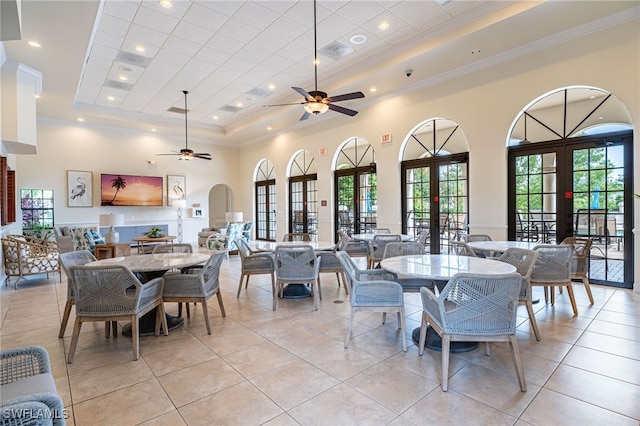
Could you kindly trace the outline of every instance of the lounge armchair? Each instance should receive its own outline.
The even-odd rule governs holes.
[[[58,245],[55,241],[45,240],[29,236],[15,235],[8,235],[2,238],[2,244],[4,268],[7,277],[4,285],[8,285],[12,277],[18,277],[15,283],[15,289],[17,289],[18,283],[24,276],[41,274],[58,273],[61,281],[60,249]]]
[[[237,238],[243,235],[244,223],[234,223],[229,225],[226,235],[212,235],[207,238],[205,246],[209,251],[226,251],[224,252],[234,251],[238,249],[235,242]]]
[[[58,394],[53,376],[51,372],[49,357],[45,348],[38,346],[27,346],[3,350],[0,354],[0,411],[2,415],[0,423],[4,425],[66,425],[65,418],[66,414],[62,400]]]

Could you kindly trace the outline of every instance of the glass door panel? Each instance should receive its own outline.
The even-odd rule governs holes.
[[[256,238],[260,240],[266,240],[275,241],[276,235],[276,214],[275,181],[263,181],[261,182],[256,182],[256,212],[257,216],[256,225]]]

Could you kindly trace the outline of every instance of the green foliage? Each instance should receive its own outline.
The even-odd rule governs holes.
[[[162,233],[162,229],[161,229],[157,227],[152,227],[149,231],[145,232],[145,236],[149,237],[150,238],[157,238],[162,237],[165,235]]]

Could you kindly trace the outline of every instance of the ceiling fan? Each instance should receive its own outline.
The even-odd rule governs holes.
[[[304,97],[305,102],[271,105],[265,105],[265,107],[289,105],[304,105],[305,113],[301,116],[300,121],[305,120],[312,114],[321,114],[329,110],[337,112],[351,116],[355,116],[358,112],[354,110],[339,106],[333,103],[343,101],[360,98],[364,98],[363,92],[355,92],[329,97],[326,92],[318,90],[317,66],[318,62],[317,55],[317,19],[316,0],[314,0],[314,58],[315,86],[314,90],[308,92],[300,87],[293,87],[291,88]]]
[[[187,108],[187,97],[188,91],[183,91],[185,100],[185,106],[184,110],[185,120],[185,147],[179,151],[175,151],[170,154],[155,154],[161,156],[180,156],[179,160],[183,160],[187,161],[193,158],[198,158],[206,160],[211,160],[211,154],[207,153],[196,153],[192,150],[188,148],[187,118],[188,109]]]

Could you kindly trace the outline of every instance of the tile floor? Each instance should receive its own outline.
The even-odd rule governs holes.
[[[525,308],[519,308],[518,338],[529,391],[520,393],[508,347],[495,343],[488,358],[481,349],[451,356],[449,391],[445,393],[439,388],[440,353],[429,350],[420,358],[409,337],[409,352],[402,352],[399,332],[393,318],[382,326],[380,314],[358,313],[350,348],[344,350],[343,341],[349,310],[348,300],[332,274],[323,275],[321,308],[314,312],[311,299],[283,300],[273,312],[270,281],[267,276],[254,276],[240,298],[236,298],[240,261],[235,255],[223,265],[221,284],[227,317],[222,319],[215,297],[208,302],[213,332],[207,336],[201,310],[195,308],[183,327],[165,336],[140,338],[141,359],[132,362],[131,339],[121,336],[105,339],[101,323],[83,325],[74,363],[64,362],[73,326],[72,317],[63,340],[56,337],[66,297],[66,283],[32,277],[15,291],[12,286],[0,288],[1,348],[39,343],[49,351],[57,387],[69,411],[69,424],[86,425],[313,425],[428,425],[458,424],[551,425],[639,425],[640,410],[640,295],[632,291],[592,286],[596,304],[590,307],[582,286],[575,285],[580,314],[574,318],[565,293],[557,297],[555,307],[541,303],[534,305],[543,340],[538,343],[531,333]],[[405,295],[408,335],[420,322],[421,308],[418,294]],[[177,313],[177,304],[168,304],[167,311]]]

